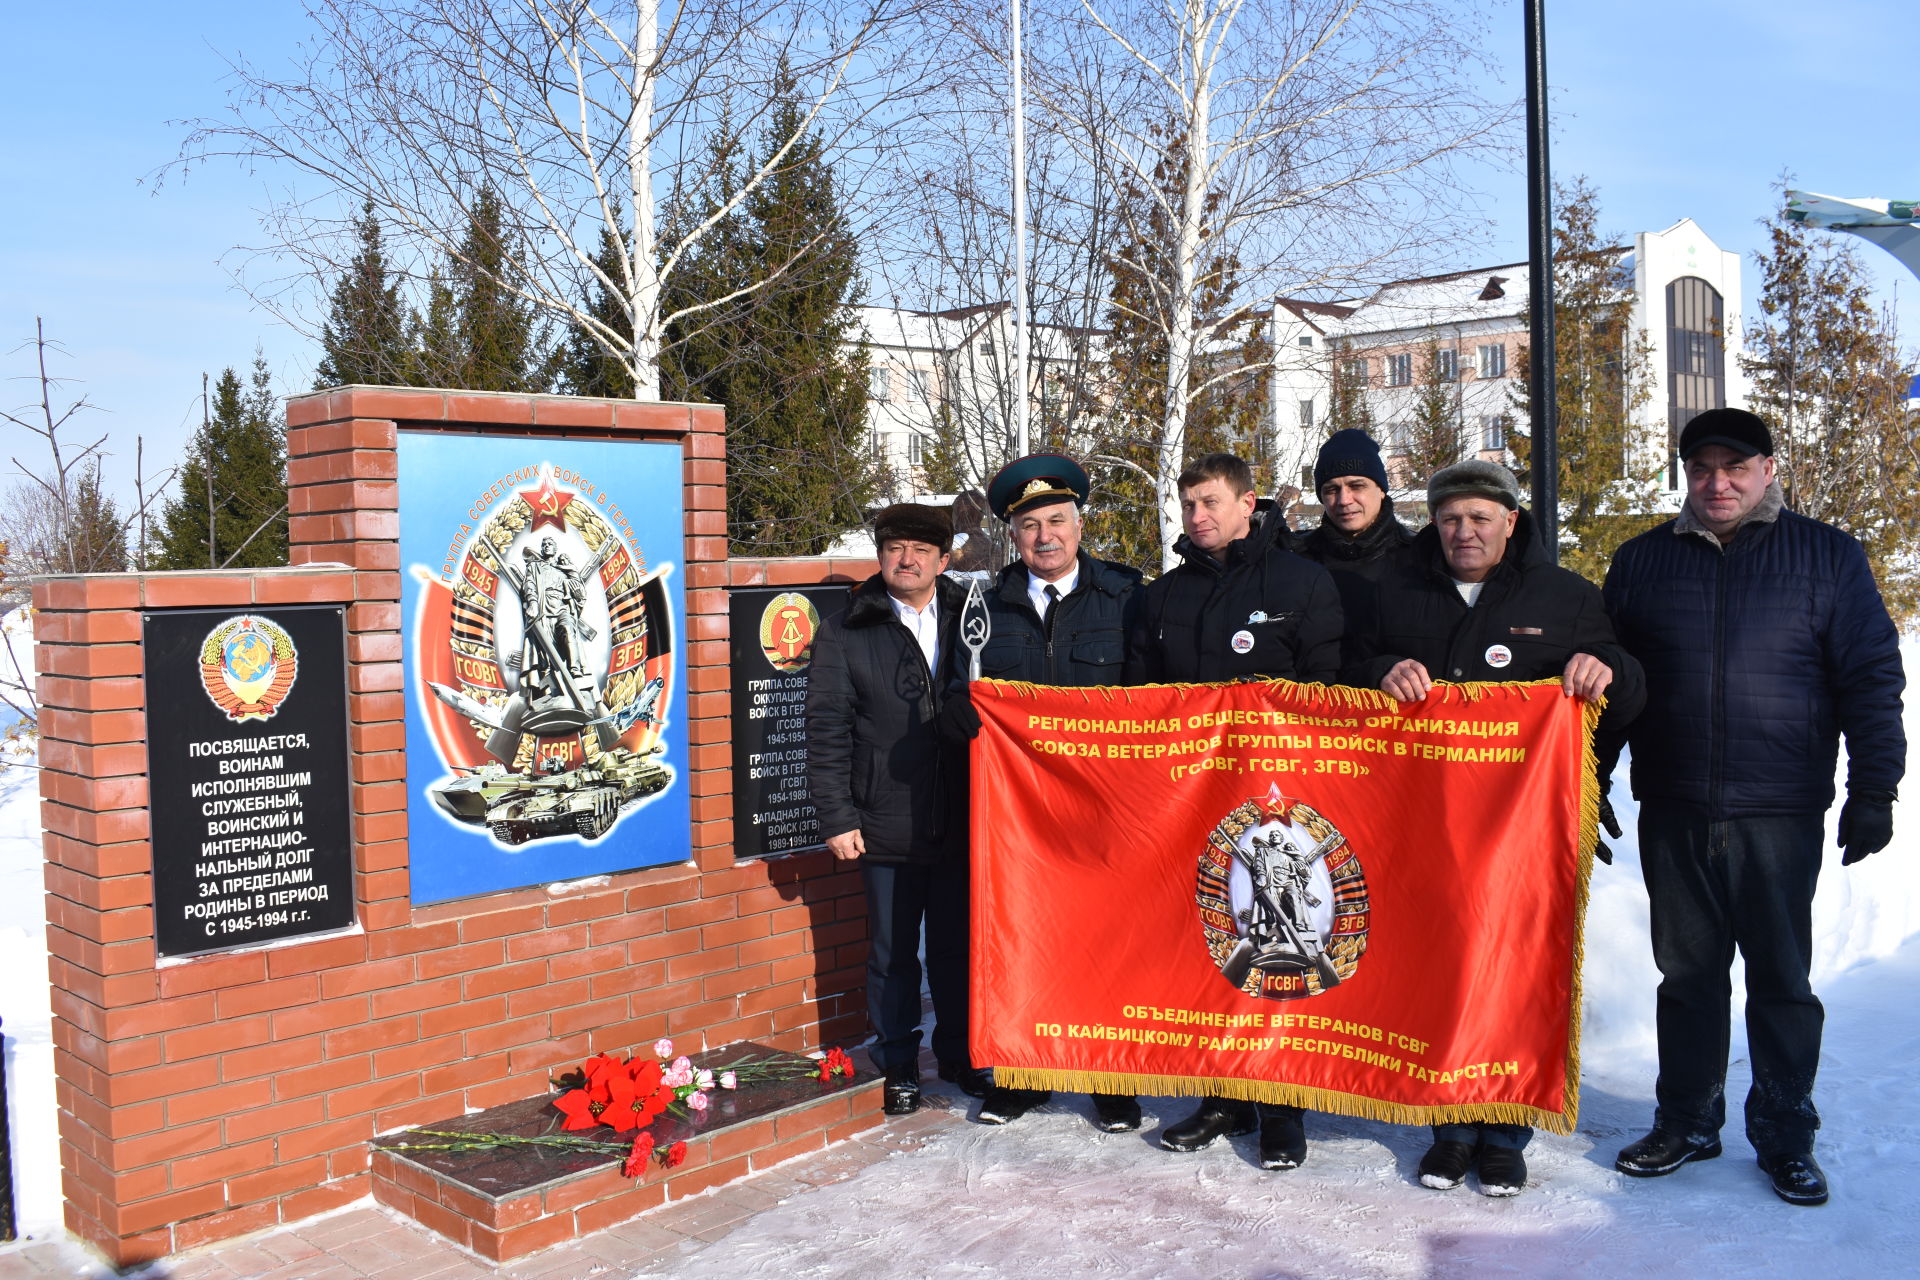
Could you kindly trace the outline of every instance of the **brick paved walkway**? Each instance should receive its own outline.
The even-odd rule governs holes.
[[[461,1251],[449,1241],[368,1202],[325,1217],[180,1254],[131,1274],[143,1280],[497,1280],[624,1280],[657,1263],[690,1254],[720,1240],[758,1212],[848,1178],[895,1153],[914,1151],[938,1133],[964,1124],[972,1101],[935,1077],[926,1063],[927,1094],[921,1111],[857,1136],[823,1153],[811,1154],[739,1182],[675,1203],[589,1237],[498,1266]],[[65,1241],[0,1247],[0,1280],[108,1280],[116,1274],[95,1256]]]

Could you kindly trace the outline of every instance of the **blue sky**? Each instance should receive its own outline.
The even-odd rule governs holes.
[[[269,201],[268,177],[221,164],[154,188],[149,177],[175,154],[186,129],[172,121],[218,113],[224,100],[225,55],[241,53],[264,65],[289,57],[306,24],[293,4],[207,2],[165,7],[108,0],[93,6],[15,5],[9,15],[9,64],[0,89],[0,352],[11,352],[40,314],[72,358],[55,362],[105,412],[92,416],[93,433],[111,432],[110,484],[130,492],[134,436],[145,435],[149,459],[176,455],[198,420],[199,374],[248,362],[257,342],[287,391],[310,385],[314,347],[233,285],[239,247],[261,241],[257,211]],[[1763,241],[1757,222],[1775,204],[1771,184],[1790,166],[1800,186],[1839,196],[1920,196],[1911,100],[1912,0],[1613,0],[1548,0],[1549,73],[1554,85],[1556,175],[1586,174],[1601,190],[1606,229],[1627,235],[1691,216],[1723,247],[1747,254]],[[1479,249],[1435,252],[1434,271],[1525,257],[1525,194],[1519,171],[1486,171],[1479,182],[1494,237]],[[1860,248],[1886,299],[1897,299],[1908,343],[1920,342],[1920,285],[1877,250]],[[1510,93],[1519,89],[1520,11],[1511,3],[1496,9],[1487,49],[1504,64]],[[31,383],[8,381],[0,394],[9,409],[34,397]],[[35,445],[9,425],[2,454],[26,457]],[[27,353],[12,352],[0,364],[8,378],[29,371]]]

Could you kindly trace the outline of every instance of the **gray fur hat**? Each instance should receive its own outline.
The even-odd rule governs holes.
[[[1443,468],[1434,474],[1428,484],[1427,501],[1429,514],[1437,515],[1441,505],[1452,498],[1471,497],[1489,499],[1516,511],[1519,506],[1519,490],[1514,473],[1502,465],[1478,459],[1468,459]]]

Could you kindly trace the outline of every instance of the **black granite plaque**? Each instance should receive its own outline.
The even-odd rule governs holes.
[[[730,643],[733,733],[734,839],[736,857],[753,857],[821,846],[817,817],[807,791],[804,713],[813,640],[822,621],[845,608],[850,589],[844,585],[737,589],[730,596]]]
[[[287,606],[247,611],[234,609],[158,611],[144,615],[150,796],[157,945],[160,956],[184,956],[342,929],[353,924],[344,612],[340,606]]]

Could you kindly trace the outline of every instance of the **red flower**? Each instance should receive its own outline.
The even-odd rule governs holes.
[[[684,1162],[687,1152],[687,1143],[682,1140],[674,1143],[669,1147],[665,1155],[665,1163],[668,1168],[674,1168]]]
[[[566,1132],[593,1128],[600,1122],[594,1110],[595,1102],[585,1091],[576,1089],[568,1092],[555,1101],[555,1105],[567,1118],[562,1127]]]
[[[631,1101],[610,1103],[600,1114],[600,1122],[611,1126],[616,1132],[623,1133],[633,1130],[641,1124],[641,1116],[635,1109]]]
[[[670,1087],[662,1085],[658,1087],[649,1095],[634,1104],[635,1108],[643,1123],[661,1114],[675,1099],[675,1091]]]
[[[629,1063],[630,1076],[636,1095],[643,1097],[658,1089],[661,1085],[663,1072],[660,1062],[651,1059],[641,1060],[637,1059]]]
[[[836,1046],[830,1049],[823,1060],[818,1078],[823,1081],[831,1080],[835,1075],[844,1075],[850,1079],[855,1073],[855,1066],[851,1059],[843,1050]]]
[[[654,1151],[654,1140],[651,1134],[643,1131],[636,1136],[631,1151],[623,1163],[622,1168],[623,1175],[636,1178],[644,1175],[646,1165]]]

